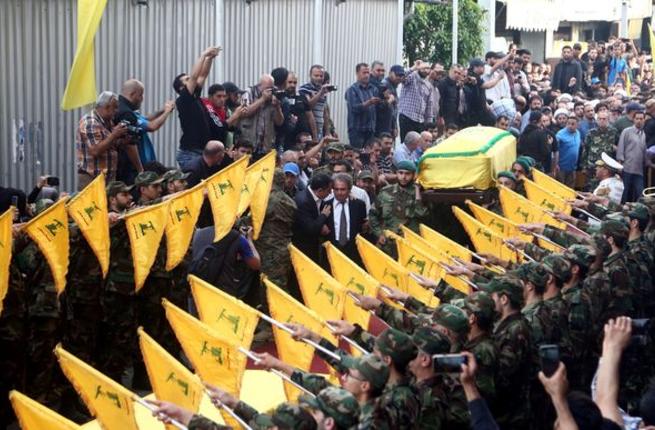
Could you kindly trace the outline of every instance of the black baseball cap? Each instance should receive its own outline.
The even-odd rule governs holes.
[[[234,93],[242,94],[246,91],[240,89],[235,83],[231,82],[227,81],[229,82],[225,82],[222,84],[227,94]]]

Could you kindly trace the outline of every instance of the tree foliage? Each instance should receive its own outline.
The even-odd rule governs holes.
[[[452,57],[452,4],[431,4],[417,3],[413,15],[405,22],[403,39],[405,56],[411,66],[417,59],[449,65]],[[483,46],[482,39],[484,12],[474,0],[459,0],[458,23],[458,58],[461,63],[481,54]]]

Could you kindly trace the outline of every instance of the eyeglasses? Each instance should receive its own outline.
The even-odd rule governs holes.
[[[364,379],[357,377],[352,374],[350,370],[342,376],[360,381],[364,381]]]

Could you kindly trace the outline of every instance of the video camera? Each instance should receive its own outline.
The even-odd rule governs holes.
[[[128,120],[123,120],[119,122],[119,124],[125,126],[126,130],[127,128],[127,133],[132,136],[139,136],[141,132],[140,128],[136,126],[131,124]]]

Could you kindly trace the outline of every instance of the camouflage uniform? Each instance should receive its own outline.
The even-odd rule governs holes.
[[[592,301],[580,282],[565,287],[562,291],[562,296],[568,307],[568,319],[569,333],[571,340],[571,344],[574,345],[572,361],[567,373],[570,384],[572,389],[588,392],[591,379],[591,373],[596,369],[593,364],[594,334],[594,324],[592,318]]]
[[[267,275],[270,280],[282,288],[286,288],[288,279],[287,278],[291,266],[288,246],[291,242],[293,220],[297,207],[295,201],[283,192],[284,174],[280,169],[276,169],[272,188],[264,220],[259,237],[255,244],[261,258],[261,272]]]
[[[653,284],[655,281],[655,264],[653,252],[653,244],[648,241],[643,234],[636,238],[628,241],[627,245],[626,262],[630,275],[630,279],[634,281],[635,307],[635,318],[648,318],[655,315],[655,290]],[[648,221],[650,217],[646,206],[642,204],[637,204],[628,214],[631,220],[634,219],[644,221]]]
[[[315,428],[316,424],[314,419],[309,413],[299,406],[285,402],[280,404],[266,414],[262,414],[244,402],[240,400],[232,410],[255,430],[266,430],[275,426],[281,430],[293,430],[298,429],[302,430]],[[220,425],[200,415],[196,414],[192,418],[188,426],[188,430],[231,430],[232,427]]]
[[[603,271],[608,275],[611,285],[611,299],[605,315],[603,315],[603,321],[623,315],[626,316],[634,316],[634,308],[633,297],[634,293],[632,283],[626,263],[626,251],[621,251],[611,255],[603,262]],[[624,222],[616,220],[607,220],[602,222],[601,227],[601,233],[605,235],[616,235],[623,236],[627,241],[628,235],[628,229]]]
[[[595,162],[601,159],[601,154],[604,152],[613,157],[615,153],[615,146],[618,143],[619,133],[615,127],[611,126],[603,130],[600,128],[595,128],[589,131],[585,137],[584,143],[581,149],[581,154],[579,164],[583,170],[587,172],[587,184],[586,191],[593,189],[595,185]]]
[[[337,428],[348,429],[355,427],[357,425],[360,412],[359,406],[354,396],[344,389],[335,387],[328,387],[318,393],[317,397],[312,397],[308,395],[301,395],[298,404],[323,412],[324,416],[333,418],[336,424]]]

